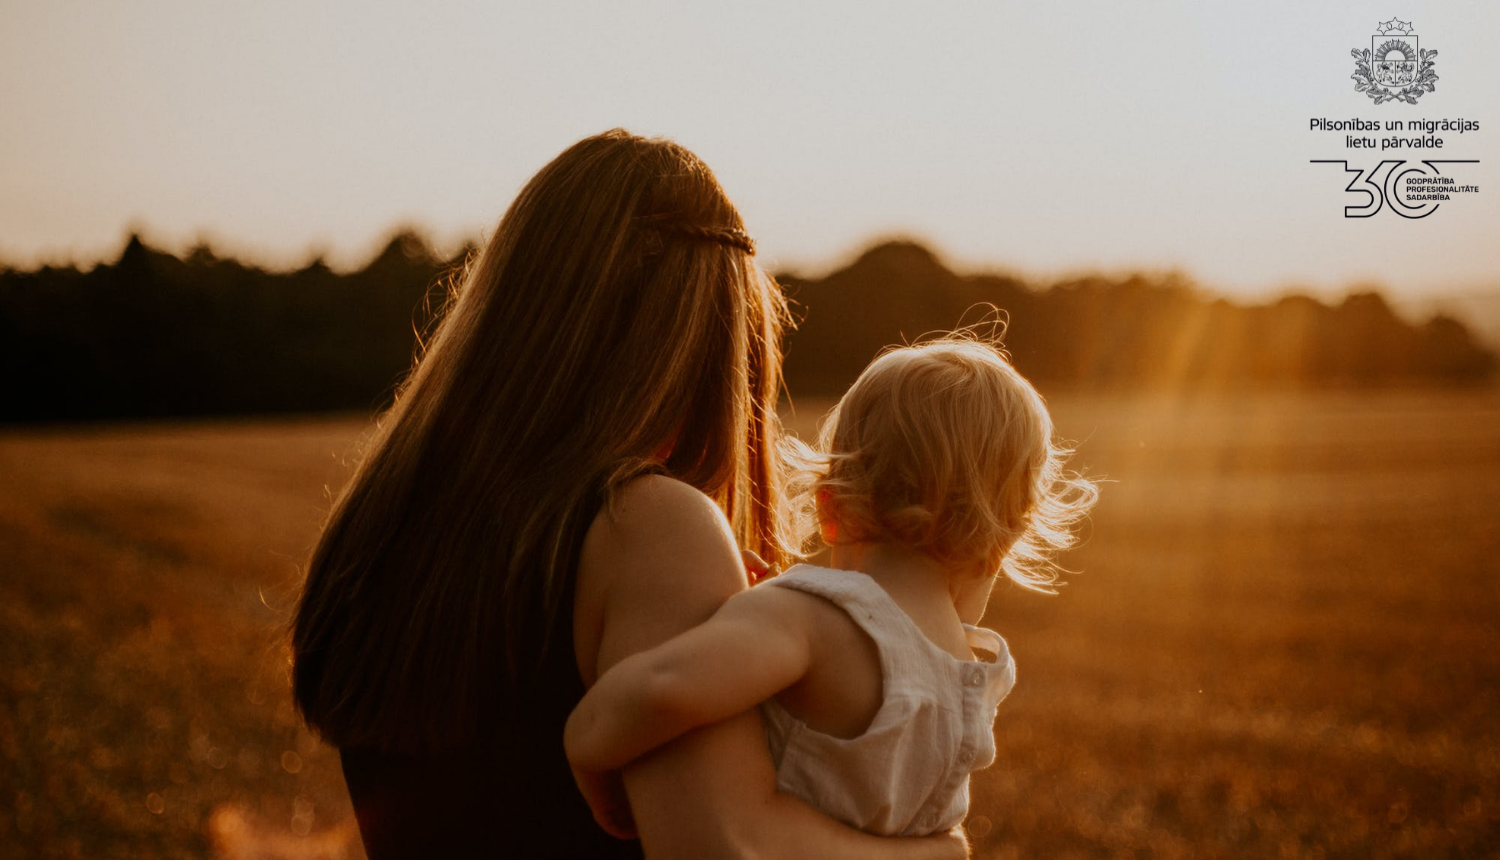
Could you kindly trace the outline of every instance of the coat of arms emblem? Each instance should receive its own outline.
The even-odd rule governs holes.
[[[1438,51],[1419,50],[1418,39],[1410,22],[1394,19],[1377,25],[1378,33],[1372,37],[1371,50],[1354,49],[1350,52],[1356,61],[1356,72],[1352,77],[1356,84],[1356,91],[1363,92],[1377,104],[1395,100],[1416,104],[1419,97],[1425,93],[1434,91],[1438,76],[1432,68]]]

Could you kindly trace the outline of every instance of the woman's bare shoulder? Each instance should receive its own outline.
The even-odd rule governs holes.
[[[748,586],[731,526],[715,502],[692,486],[667,476],[649,475],[635,479],[617,491],[615,499],[598,513],[585,538],[580,559],[580,576],[586,590],[601,598],[601,609],[628,608],[631,614],[670,615],[679,620],[666,626],[687,626],[705,619],[729,597]]]
[[[738,557],[733,531],[724,514],[713,500],[692,486],[676,479],[660,475],[645,475],[630,481],[616,491],[614,499],[602,508],[589,529],[583,545],[583,560],[586,565],[592,556],[611,559],[611,564],[625,557],[647,561],[678,557],[685,552]]]
[[[633,479],[616,490],[612,502],[602,508],[589,533],[589,539],[626,539],[651,537],[663,531],[703,530],[720,531],[732,542],[729,524],[715,502],[702,492],[687,483],[665,475],[649,474]]]

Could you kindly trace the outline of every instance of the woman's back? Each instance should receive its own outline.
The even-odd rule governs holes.
[[[641,858],[640,842],[614,840],[595,824],[588,807],[576,790],[563,750],[562,729],[567,716],[585,692],[573,657],[571,612],[559,613],[560,630],[544,657],[535,681],[526,687],[523,699],[484,731],[484,743],[425,757],[353,748],[341,750],[344,773],[370,860],[436,857],[599,858]]]

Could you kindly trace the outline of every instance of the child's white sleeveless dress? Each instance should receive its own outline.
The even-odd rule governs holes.
[[[961,823],[968,812],[970,772],[989,766],[995,758],[993,722],[998,704],[1015,684],[1015,664],[1002,637],[989,629],[964,625],[972,648],[995,655],[995,660],[961,660],[938,647],[873,579],[863,573],[799,564],[761,586],[791,588],[823,597],[843,609],[877,644],[883,679],[883,700],[869,728],[857,738],[842,739],[814,731],[771,699],[761,705],[780,790],[798,796],[836,819],[873,834],[915,836],[947,830]]]

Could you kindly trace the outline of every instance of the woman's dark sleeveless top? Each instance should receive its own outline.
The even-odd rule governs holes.
[[[406,860],[410,858],[579,858],[643,858],[639,842],[612,839],[596,823],[574,783],[564,754],[563,731],[566,719],[585,692],[574,657],[572,613],[573,587],[570,581],[552,639],[532,686],[521,691],[510,713],[485,731],[485,747],[462,748],[434,757],[413,757],[365,749],[341,748],[343,770],[369,860]]]

